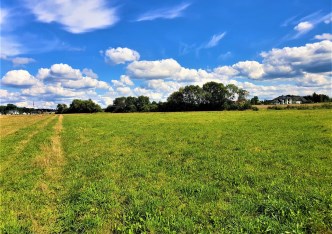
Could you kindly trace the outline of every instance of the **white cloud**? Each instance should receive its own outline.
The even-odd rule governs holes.
[[[129,86],[133,86],[134,84],[130,78],[129,76],[125,75],[121,75],[120,80],[122,83]]]
[[[47,23],[55,22],[61,24],[67,32],[76,33],[82,33],[92,31],[98,29],[105,28],[114,24],[118,21],[118,18],[116,8],[112,8],[108,6],[108,2],[105,0],[67,0],[65,1],[61,0],[57,1],[51,0],[45,0],[41,1],[37,0],[26,0],[26,4],[39,21]]]
[[[177,90],[182,86],[182,84],[178,82],[170,81],[167,82],[163,80],[148,80],[147,83],[147,87],[153,90],[155,90],[159,92],[164,94],[164,93],[168,94]]]
[[[38,80],[27,71],[25,70],[12,70],[10,71],[9,71],[2,77],[1,82],[4,85],[16,87],[32,86],[38,83]]]
[[[168,78],[173,76],[181,70],[181,67],[178,62],[173,59],[163,59],[165,60],[149,61],[135,61],[128,65],[127,68],[129,75],[135,78],[150,79],[161,79]]]
[[[304,74],[303,78],[299,78],[297,84],[299,86],[311,87],[316,86],[320,86],[331,85],[331,73],[327,74],[320,74],[304,73]]]
[[[69,80],[65,82],[62,83],[62,84],[65,88],[78,89],[88,89],[92,88],[107,89],[109,88],[109,86],[106,82],[102,81],[89,77],[83,77],[79,80]]]
[[[78,69],[73,69],[70,65],[61,63],[59,64],[54,64],[49,68],[41,68],[39,69],[36,77],[45,83],[60,83],[64,88],[77,89],[92,89],[96,88],[103,89],[107,89],[110,87],[108,83],[98,80],[98,75],[94,73],[91,69],[84,68],[82,72]],[[94,76],[92,77],[86,75],[88,75]]]
[[[127,62],[139,60],[140,56],[138,52],[134,50],[132,50],[128,48],[123,48],[120,47],[116,48],[109,48],[109,49],[105,51],[105,59],[111,63],[116,64],[123,64]]]
[[[133,86],[134,84],[130,78],[129,76],[125,75],[121,75],[120,78],[120,80],[112,80],[113,85],[116,87],[120,87]]]
[[[82,78],[82,74],[80,70],[78,69],[74,69],[70,66],[68,64],[64,64],[60,63],[61,64],[53,64],[49,69],[47,68],[42,68],[38,70],[37,78],[43,80],[53,81],[58,82],[56,81],[66,80],[70,79],[77,80]]]
[[[314,25],[311,23],[307,21],[303,22],[301,22],[293,28],[297,31],[301,33],[307,32],[308,31],[312,29],[313,29]]]
[[[326,40],[298,47],[285,47],[281,49],[273,49],[270,51],[261,53],[261,55],[264,59],[263,58],[263,63],[265,67],[269,66],[273,68],[268,72],[274,77],[280,75],[278,78],[281,76],[293,76],[303,72],[309,72],[313,73],[326,72],[331,70],[331,64],[332,42]],[[265,76],[268,78],[269,73]],[[280,71],[286,71],[284,72],[278,72]]]
[[[324,33],[320,35],[316,35],[314,38],[318,40],[332,40],[332,34],[330,33]]]
[[[137,21],[149,21],[157,19],[172,19],[177,18],[182,16],[184,11],[192,4],[187,3],[183,3],[174,7],[164,8],[153,10],[145,13],[139,16],[136,20]]]
[[[35,60],[31,58],[21,57],[14,57],[16,58],[12,58],[11,60],[14,66],[26,65],[27,64],[35,62]]]
[[[251,79],[261,79],[264,75],[264,70],[263,65],[259,63],[256,61],[242,61],[237,63],[232,66],[234,69],[238,71],[240,76],[247,77]]]
[[[209,42],[203,47],[207,48],[211,48],[217,46],[219,42],[226,34],[226,32],[224,32],[220,34],[213,35]]]
[[[118,87],[116,90],[119,95],[122,96],[129,96],[133,95],[133,93],[131,89],[129,88],[131,87]]]
[[[239,74],[239,71],[230,66],[220,66],[222,67],[218,67],[214,69],[214,72],[218,74],[219,76],[228,77],[233,77]]]
[[[19,94],[21,93],[15,92],[10,92],[6,90],[2,89],[0,89],[0,103],[1,105],[5,105],[9,103],[15,104],[16,103],[24,100],[24,98]]]
[[[98,75],[95,73],[94,73],[92,69],[85,68],[82,70],[82,74],[83,74],[94,79],[98,79]]]

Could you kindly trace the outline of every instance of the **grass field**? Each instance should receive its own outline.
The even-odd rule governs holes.
[[[168,113],[59,115],[15,117],[0,117],[1,131],[1,180],[0,233],[219,233],[332,233],[332,110],[298,110],[266,111]]]

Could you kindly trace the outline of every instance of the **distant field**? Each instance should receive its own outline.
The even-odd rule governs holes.
[[[225,112],[110,114],[52,115],[37,117],[0,117],[1,135],[1,180],[0,233],[206,233],[332,233],[332,110],[304,110]]]

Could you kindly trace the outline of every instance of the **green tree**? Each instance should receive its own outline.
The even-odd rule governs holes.
[[[254,96],[251,100],[251,104],[254,105],[255,105],[259,104],[259,100],[258,96]]]
[[[91,99],[87,100],[74,99],[70,105],[68,109],[68,112],[71,113],[90,113],[101,112],[102,110],[102,109],[98,104],[94,103]]]
[[[180,88],[179,91],[174,92],[167,98],[167,102],[164,108],[164,110],[171,111],[179,111],[184,110],[185,103],[184,102],[183,92],[183,88]]]
[[[137,103],[138,99],[136,97],[132,97],[130,96],[126,98],[125,101],[125,112],[137,112]]]
[[[126,102],[126,97],[117,97],[119,98],[115,98],[115,100],[113,102],[114,112],[125,112]]]
[[[226,101],[226,97],[228,97],[228,92],[226,88],[222,83],[212,82],[207,82],[209,83],[205,83],[202,88],[203,88],[205,100],[204,102],[208,109],[213,110],[219,110],[223,109],[224,105]]]
[[[59,114],[66,113],[68,110],[68,108],[66,104],[58,104],[56,109],[56,113]]]
[[[186,110],[198,110],[200,106],[204,103],[204,92],[202,88],[197,85],[188,85],[190,86],[185,86],[185,88],[183,90],[183,101],[185,104]]]
[[[150,110],[150,103],[151,105],[149,98],[150,97],[144,96],[139,96],[137,99],[137,104],[136,106],[138,111],[141,112],[149,112]]]

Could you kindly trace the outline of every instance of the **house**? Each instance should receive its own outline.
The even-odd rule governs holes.
[[[9,110],[7,113],[7,115],[19,115],[19,112],[16,110]]]
[[[287,96],[282,95],[272,100],[272,104],[280,105],[297,104],[301,104],[309,102],[304,98],[300,96],[290,95],[285,95]]]

